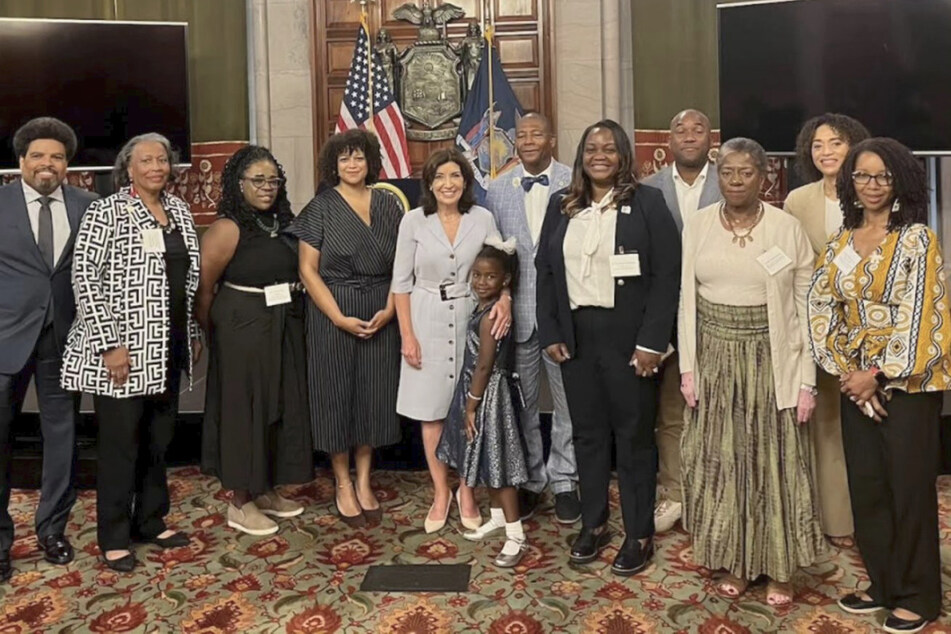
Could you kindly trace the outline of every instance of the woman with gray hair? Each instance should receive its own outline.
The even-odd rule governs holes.
[[[798,568],[812,564],[824,547],[811,471],[812,456],[807,423],[815,407],[815,366],[804,344],[809,338],[805,303],[815,257],[799,220],[759,199],[767,171],[766,153],[756,141],[736,137],[721,146],[716,165],[723,201],[701,210],[685,222],[679,330],[681,389],[687,404],[681,447],[685,527],[692,536],[695,562],[712,570],[726,570],[716,589],[728,598],[736,598],[760,575],[768,576],[767,603],[776,607],[793,601],[791,577]]]
[[[167,138],[153,132],[132,138],[120,151],[113,174],[118,192],[91,204],[78,231],[72,273],[78,313],[70,332],[63,362],[63,388],[92,394],[98,422],[98,467],[97,482],[98,542],[105,564],[116,571],[130,572],[137,563],[130,542],[149,542],[164,548],[188,546],[188,536],[168,528],[163,519],[170,509],[164,457],[175,427],[181,370],[189,371],[200,353],[200,331],[192,315],[199,274],[199,243],[188,204],[166,192],[175,157]]]

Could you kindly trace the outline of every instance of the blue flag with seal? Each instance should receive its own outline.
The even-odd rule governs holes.
[[[484,200],[488,181],[518,164],[515,148],[515,123],[523,115],[523,110],[509,83],[492,43],[492,30],[487,28],[486,37],[487,45],[462,113],[456,143],[469,161],[476,178],[476,197],[481,205]]]

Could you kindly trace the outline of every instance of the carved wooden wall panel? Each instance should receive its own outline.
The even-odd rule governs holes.
[[[554,119],[553,97],[554,91],[551,63],[553,39],[553,0],[449,0],[466,11],[465,18],[449,23],[446,36],[454,45],[464,38],[470,20],[482,24],[484,6],[487,14],[491,2],[494,13],[499,53],[507,76],[523,108],[542,111]],[[315,137],[316,154],[334,129],[350,65],[354,42],[360,19],[360,6],[347,0],[314,0],[314,35]],[[372,38],[382,26],[387,29],[400,52],[416,41],[418,31],[416,26],[393,18],[393,11],[409,0],[379,0],[369,6],[369,24]],[[409,150],[414,176],[418,175],[428,155],[436,149],[454,145],[453,141],[409,141]],[[433,6],[442,4],[444,0],[433,0]],[[415,0],[415,4],[422,6],[424,0]]]

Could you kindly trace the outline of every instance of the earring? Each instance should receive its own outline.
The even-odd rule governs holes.
[[[891,211],[894,215],[894,213],[898,213],[900,210],[900,203],[899,199],[896,198],[892,206]]]
[[[860,209],[863,207],[862,206],[861,202],[857,199],[853,202],[853,206],[858,209]]]

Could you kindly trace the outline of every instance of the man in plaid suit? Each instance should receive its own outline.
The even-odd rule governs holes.
[[[555,137],[547,118],[538,112],[527,112],[516,123],[516,150],[521,164],[490,182],[487,190],[486,205],[493,213],[504,239],[516,237],[519,266],[519,276],[513,299],[514,331],[516,343],[516,370],[520,376],[525,405],[521,422],[528,455],[529,481],[518,492],[523,521],[531,517],[546,487],[551,486],[557,521],[568,524],[576,522],[582,513],[576,490],[577,473],[570,418],[559,366],[540,347],[536,327],[536,271],[534,263],[537,243],[550,198],[570,183],[571,168],[552,159]],[[538,407],[539,381],[542,368],[546,374],[554,405],[550,454],[546,463],[544,459]]]

